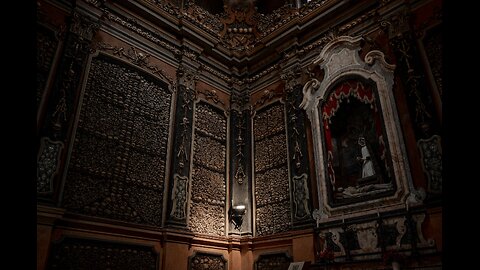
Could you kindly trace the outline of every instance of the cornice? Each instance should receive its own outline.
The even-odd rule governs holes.
[[[226,13],[213,15],[190,2],[186,3],[184,7],[178,7],[167,1],[145,0],[134,1],[130,0],[121,0],[112,5],[109,1],[93,0],[83,0],[88,4],[102,11],[101,19],[112,23],[151,42],[170,52],[176,58],[190,61],[199,68],[218,78],[222,88],[228,88],[228,84],[238,85],[242,89],[250,89],[252,84],[259,85],[258,81],[269,80],[269,76],[282,68],[285,64],[297,61],[305,63],[304,59],[309,58],[312,53],[321,50],[323,46],[337,36],[346,35],[365,30],[365,26],[381,27],[381,18],[405,5],[391,0],[376,1],[370,0],[360,3],[353,1],[329,0],[310,2],[299,9],[286,5],[265,16],[255,15],[249,18],[257,23],[254,36],[255,44],[251,50],[240,51],[231,50],[225,43],[224,38],[233,31],[235,17],[226,17]],[[347,14],[352,11],[351,18],[336,20],[338,16]],[[322,23],[328,22],[329,28],[321,27]],[[333,13],[341,6],[340,14]],[[223,67],[214,63],[224,63]],[[314,30],[307,30],[313,26]]]

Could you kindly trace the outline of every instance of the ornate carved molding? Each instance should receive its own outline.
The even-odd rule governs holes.
[[[183,13],[184,17],[191,22],[218,38],[222,36],[222,34],[225,30],[225,26],[222,22],[222,14],[218,14],[214,15],[195,4],[194,0],[188,0],[185,4],[186,9]]]
[[[116,15],[112,13],[108,10],[104,9],[105,18],[111,21],[119,24],[137,34],[149,40],[173,53],[173,54],[177,56],[182,54],[181,49],[177,46],[171,44],[163,39],[161,34],[148,30],[141,26],[133,20],[126,19],[123,17]],[[186,57],[193,57],[187,54]],[[196,59],[191,59],[194,60]]]
[[[225,105],[225,103],[221,100],[219,98],[217,94],[216,90],[201,89],[197,89],[197,97],[198,95],[198,94],[202,94],[206,100],[210,100],[214,102],[215,104],[219,103],[223,105]]]
[[[262,38],[273,32],[285,24],[286,24],[296,18],[300,15],[300,13],[297,8],[288,3],[283,6],[275,10],[271,13],[266,15],[258,13],[255,16],[255,18],[258,23],[257,27],[260,34],[260,38]]]
[[[374,10],[372,10],[367,13],[360,16],[346,24],[338,28],[338,32],[341,33],[343,33],[366,21],[371,18],[377,15],[378,10],[376,9]]]
[[[167,74],[164,70],[156,65],[149,63],[149,57],[152,56],[147,53],[142,52],[132,46],[126,49],[123,47],[115,46],[102,42],[97,43],[97,48],[103,51],[111,51],[112,55],[117,56],[120,58],[126,59],[133,64],[142,68],[146,68],[153,74],[157,75],[162,79],[167,81],[171,86],[170,91],[175,91],[177,85],[173,78]]]
[[[176,17],[180,17],[180,11],[178,7],[174,4],[171,3],[171,1],[157,0],[138,0],[142,2],[147,2],[154,5],[164,11]]]
[[[256,108],[260,107],[266,103],[276,98],[284,96],[281,94],[283,93],[273,91],[269,89],[265,89],[267,90],[264,90],[262,95],[253,105],[254,108]]]
[[[213,74],[217,76],[223,80],[228,83],[232,82],[235,79],[230,76],[229,76],[222,72],[215,70],[209,66],[204,64],[205,63],[201,63],[200,65],[200,69],[204,70],[211,74]]]

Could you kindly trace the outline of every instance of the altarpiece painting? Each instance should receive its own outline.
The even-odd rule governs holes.
[[[385,146],[385,136],[383,131],[381,115],[374,89],[371,84],[358,78],[352,78],[336,84],[328,93],[327,97],[318,107],[322,122],[321,126],[327,165],[326,170],[331,199],[335,203],[344,200],[350,201],[365,195],[372,195],[392,190],[393,186],[391,176],[390,154]]]

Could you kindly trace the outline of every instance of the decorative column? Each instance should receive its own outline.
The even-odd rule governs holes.
[[[192,133],[193,111],[193,102],[195,99],[195,86],[197,78],[192,70],[182,65],[177,69],[178,88],[177,103],[176,108],[174,128],[175,128],[174,145],[172,155],[172,166],[168,196],[167,223],[167,225],[171,225],[183,228],[187,228],[188,199],[190,178]]]
[[[431,194],[441,194],[442,190],[442,155],[440,131],[440,124],[436,119],[442,118],[436,114],[435,98],[429,90],[428,77],[422,66],[422,56],[415,39],[415,35],[411,23],[411,16],[407,9],[393,16],[387,20],[382,22],[382,25],[389,36],[391,45],[397,59],[398,73],[406,93],[406,100],[414,131],[415,139],[420,155],[421,164],[427,180],[426,189]],[[413,204],[424,200],[426,195],[424,189],[420,188],[410,197],[407,203]]]
[[[230,222],[229,233],[242,235],[247,234],[252,235],[252,196],[251,198],[252,191],[251,180],[252,176],[251,171],[251,129],[250,116],[251,112],[248,103],[248,96],[233,92],[231,97],[230,118],[230,180],[230,208],[244,205],[246,210],[240,226]]]
[[[64,44],[58,64],[57,73],[53,79],[52,88],[50,94],[49,99],[45,101],[43,110],[45,117],[39,120],[40,125],[38,131],[40,141],[37,159],[37,191],[38,199],[48,202],[54,203],[58,200],[59,192],[59,186],[64,164],[62,162],[66,154],[66,147],[69,143],[71,132],[71,127],[74,121],[74,117],[77,106],[79,93],[79,86],[82,80],[85,64],[90,52],[91,44],[92,39],[100,25],[88,17],[75,11],[67,22],[67,28],[69,29],[65,34]]]
[[[305,132],[306,128],[305,126],[306,116],[305,111],[301,110],[299,106],[303,97],[302,92],[301,71],[299,66],[295,66],[280,76],[285,82],[287,122],[287,131],[290,175],[292,206],[292,223],[293,227],[311,226],[313,222],[312,215],[312,204],[310,187],[309,170],[309,163],[307,149],[307,141]]]

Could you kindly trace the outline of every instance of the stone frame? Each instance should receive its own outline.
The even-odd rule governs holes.
[[[300,105],[306,112],[312,126],[316,177],[319,200],[319,210],[322,214],[320,219],[331,218],[337,219],[344,218],[345,213],[355,216],[365,213],[377,213],[379,209],[388,210],[403,208],[408,194],[415,191],[409,170],[400,123],[392,90],[394,82],[394,73],[395,66],[387,63],[383,53],[377,50],[373,50],[367,53],[364,59],[360,59],[360,53],[362,37],[341,36],[334,39],[325,46],[319,55],[313,61],[313,65],[318,66],[324,71],[323,81],[313,78],[306,83],[303,88],[304,97]],[[327,158],[324,151],[325,146],[322,140],[322,121],[318,111],[319,101],[324,99],[331,88],[346,78],[360,78],[367,81],[373,82],[379,99],[382,123],[386,137],[387,147],[391,155],[394,178],[392,180],[397,187],[393,194],[344,205],[335,206],[328,200],[326,178],[326,166]]]

